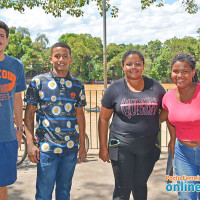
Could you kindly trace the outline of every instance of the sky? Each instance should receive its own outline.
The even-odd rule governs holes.
[[[122,44],[128,44],[132,43],[133,45],[140,44],[146,44],[150,41],[153,41],[157,39],[163,42],[174,37],[181,38],[188,36],[198,38],[197,29],[200,28],[200,11],[196,14],[188,14],[177,0],[165,0],[165,7],[159,8],[153,5],[145,10],[141,10],[140,0],[110,0],[111,5],[116,5],[119,9],[118,18],[112,18],[108,12],[106,21],[107,27],[107,44],[111,43]],[[31,34],[32,41],[34,41],[38,33],[46,35],[50,42],[50,46],[54,44],[62,34],[71,33],[78,33],[76,34],[85,33],[90,34],[94,37],[100,37],[103,41],[103,19],[98,12],[97,6],[93,3],[86,6],[82,9],[84,12],[84,16],[78,18],[67,15],[64,11],[61,18],[56,18],[49,14],[48,15],[40,8],[35,8],[31,10],[26,7],[25,13],[22,14],[12,9],[0,9],[0,20],[3,20],[8,26],[23,27],[28,28]],[[200,0],[196,0],[196,3],[200,6]]]

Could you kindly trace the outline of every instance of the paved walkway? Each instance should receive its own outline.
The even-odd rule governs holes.
[[[88,151],[88,157],[86,163],[77,164],[74,177],[73,182],[71,193],[71,200],[112,200],[112,195],[114,183],[114,180],[112,172],[111,165],[102,161],[98,157],[98,150],[94,149]],[[18,172],[18,178],[17,182],[13,186],[9,186],[8,195],[8,200],[34,200],[35,190],[36,169],[36,165],[31,163],[26,159],[25,162],[19,167]],[[167,158],[167,153],[166,149],[163,149],[160,160],[157,162],[153,172],[148,182],[148,200],[176,200],[177,196],[176,192],[167,192],[165,188],[166,187],[165,178],[165,174]],[[52,200],[55,200],[54,195],[53,196]],[[131,200],[133,199],[131,196]]]

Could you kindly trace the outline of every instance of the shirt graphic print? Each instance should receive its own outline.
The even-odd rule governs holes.
[[[130,119],[132,117],[136,115],[155,115],[158,106],[157,99],[153,97],[147,97],[147,98],[129,99],[124,98],[121,103],[121,109],[122,113]]]
[[[11,97],[13,97],[9,95],[9,92],[13,90],[14,86],[15,86],[16,78],[15,74],[12,73],[12,72],[5,70],[1,70],[0,68],[0,79],[2,79],[0,87],[0,101],[6,100],[10,98]]]

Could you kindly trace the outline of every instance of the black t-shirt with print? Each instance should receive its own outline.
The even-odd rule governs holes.
[[[110,126],[110,130],[115,133],[122,134],[129,134],[134,137],[141,136],[146,136],[157,135],[159,130],[159,109],[161,109],[162,103],[162,99],[165,93],[164,89],[159,82],[154,79],[151,79],[145,76],[144,79],[144,87],[143,91],[139,92],[135,92],[131,91],[128,87],[125,79],[123,78],[111,84],[106,91],[102,99],[102,105],[108,109],[114,109],[114,112],[111,125]]]

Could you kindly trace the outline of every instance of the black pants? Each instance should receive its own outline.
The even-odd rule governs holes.
[[[113,200],[129,200],[131,191],[135,200],[147,200],[147,181],[154,167],[155,163],[154,147],[155,143],[155,136],[149,137],[141,137],[137,138],[127,137],[116,136],[115,134],[111,134],[110,139],[114,138],[119,140],[121,144],[114,146],[115,150],[115,156],[114,161],[111,154],[110,156],[115,179],[115,187],[113,195]],[[113,146],[109,146],[109,154],[114,151],[112,150]]]

